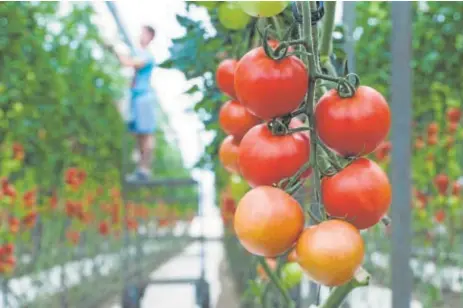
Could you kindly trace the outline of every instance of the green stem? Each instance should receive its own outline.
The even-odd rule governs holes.
[[[332,52],[332,36],[334,29],[335,25],[335,21],[336,1],[327,1],[323,4],[325,4],[325,14],[323,20],[323,31],[320,44],[320,55],[323,63],[323,59],[330,56]]]
[[[335,24],[336,1],[327,1],[325,4],[325,13],[324,17],[323,30],[321,38],[320,51],[320,60],[322,67],[326,69],[329,75],[337,76],[336,70],[332,64],[329,57],[332,52],[332,35],[334,30]]]
[[[270,279],[277,287],[281,293],[284,298],[288,308],[295,308],[295,304],[290,295],[288,291],[283,285],[281,281],[269,266],[266,261],[264,257],[259,257],[259,261],[263,268],[266,273]]]
[[[318,65],[317,57],[318,51],[318,28],[316,25],[312,27],[311,22],[311,6],[315,6],[314,9],[316,9],[316,4],[312,1],[310,2],[302,2],[302,10],[303,20],[302,33],[307,42],[307,46],[309,47],[311,55],[306,57],[306,64],[307,62],[310,77],[309,84],[309,91],[307,97],[306,105],[307,109],[306,110],[309,120],[309,124],[312,129],[310,132],[311,141],[310,142],[311,151],[310,162],[314,168],[313,183],[314,198],[316,203],[319,203],[321,186],[320,181],[320,173],[317,167],[317,152],[318,138],[315,127],[316,127],[316,120],[314,115],[315,99],[315,93],[316,79],[313,77],[319,75],[320,71]]]
[[[278,18],[279,17],[273,16],[271,18],[276,30],[277,35],[279,40],[281,40],[283,34],[281,24]]]
[[[353,290],[358,287],[367,286],[369,283],[370,275],[361,267],[356,273],[353,279],[348,283],[338,287],[334,288],[331,292],[329,296],[325,301],[319,308],[338,308],[343,302],[349,293]]]

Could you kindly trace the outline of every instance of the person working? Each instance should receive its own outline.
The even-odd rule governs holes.
[[[155,29],[149,26],[143,26],[140,37],[140,48],[133,57],[117,54],[120,62],[123,66],[134,68],[135,72],[132,82],[131,88],[130,109],[129,107],[130,114],[128,124],[128,129],[137,138],[137,144],[140,155],[137,169],[131,174],[127,175],[126,179],[129,181],[135,181],[139,180],[144,181],[148,180],[152,177],[151,168],[155,139],[154,134],[156,127],[155,111],[157,102],[157,97],[155,92],[151,85],[151,78],[152,72],[155,66],[154,57],[148,49],[148,47],[155,37]]]

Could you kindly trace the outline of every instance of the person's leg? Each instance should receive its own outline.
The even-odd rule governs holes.
[[[154,146],[155,140],[153,135],[149,134],[139,134],[137,137],[138,146],[140,155],[138,166],[140,170],[146,173],[149,173],[151,169],[153,160],[153,156]]]

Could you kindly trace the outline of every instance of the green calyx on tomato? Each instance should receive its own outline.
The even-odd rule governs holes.
[[[244,12],[254,17],[271,17],[276,15],[282,12],[288,5],[290,1],[239,1],[239,5]]]
[[[239,30],[245,28],[251,19],[250,16],[243,12],[243,10],[236,3],[232,2],[224,2],[219,6],[218,13],[218,17],[221,24],[226,28],[232,30]]]

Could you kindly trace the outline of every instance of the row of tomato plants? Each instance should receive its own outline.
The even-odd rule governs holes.
[[[2,145],[3,154],[1,162],[3,166],[10,166],[3,169],[0,178],[0,203],[2,207],[0,214],[0,233],[2,242],[0,248],[0,271],[4,274],[12,274],[16,266],[15,246],[19,241],[28,245],[33,245],[31,236],[40,218],[50,223],[42,227],[55,229],[55,237],[48,239],[50,246],[58,246],[62,244],[77,246],[81,239],[81,234],[88,231],[98,233],[102,238],[96,237],[96,241],[101,242],[109,236],[119,239],[124,226],[131,233],[135,232],[141,224],[146,224],[150,221],[155,221],[159,227],[168,227],[173,225],[178,221],[191,221],[195,214],[194,206],[188,207],[182,204],[163,201],[165,196],[159,193],[150,199],[158,201],[151,203],[143,202],[137,203],[128,201],[124,208],[120,187],[114,179],[118,179],[117,174],[108,176],[104,183],[96,181],[91,177],[92,170],[78,167],[70,167],[65,170],[62,177],[62,184],[54,189],[49,189],[42,187],[31,179],[33,170],[27,170],[23,164],[26,154],[21,143]],[[14,177],[21,171],[25,172],[22,177]],[[147,196],[152,194],[141,191],[137,193]],[[59,237],[64,233],[64,238]]]

